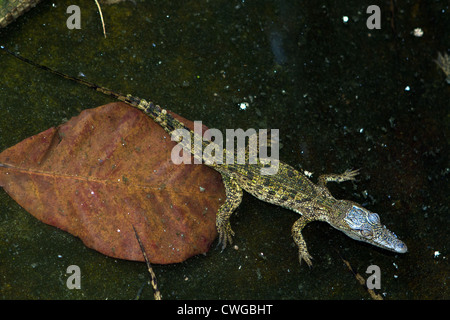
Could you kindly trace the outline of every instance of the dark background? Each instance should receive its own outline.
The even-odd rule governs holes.
[[[448,299],[449,262],[449,160],[450,90],[444,73],[435,63],[438,53],[450,53],[448,1],[367,1],[218,1],[127,1],[112,5],[101,5],[108,35],[104,38],[95,1],[45,1],[0,32],[0,44],[33,60],[115,90],[152,100],[190,120],[200,120],[211,128],[275,128],[280,130],[280,159],[298,169],[313,172],[313,182],[321,173],[339,173],[351,168],[362,168],[357,181],[329,185],[334,197],[353,200],[380,214],[382,222],[408,244],[409,253],[399,255],[355,241],[324,223],[311,223],[302,231],[314,262],[312,269],[298,263],[298,254],[290,234],[291,226],[298,217],[295,213],[257,200],[247,194],[231,221],[238,250],[212,248],[206,256],[197,256],[181,264],[153,266],[164,299],[371,299],[340,258],[343,257],[365,278],[367,266],[374,264],[381,268],[381,289],[376,291],[386,299]],[[85,247],[79,239],[38,221],[0,189],[0,297],[10,299],[134,299],[142,288],[141,298],[153,298],[145,264],[109,258]],[[0,151],[10,147],[24,139],[66,121],[83,110],[111,102],[110,98],[28,66],[0,52]],[[68,290],[66,268],[71,264],[79,265],[82,275],[81,290]],[[81,7],[81,30],[68,30],[66,7],[75,3]],[[369,30],[366,25],[368,6],[375,4],[381,8],[381,30]],[[421,28],[423,35],[417,38],[413,33],[414,28]],[[240,102],[249,102],[246,110],[239,109]]]

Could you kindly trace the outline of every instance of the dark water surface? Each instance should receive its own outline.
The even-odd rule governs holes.
[[[298,217],[293,212],[261,202],[247,194],[231,221],[238,249],[212,249],[204,256],[198,256],[179,264],[154,266],[164,299],[371,299],[343,262],[343,256],[365,279],[367,266],[378,265],[381,271],[381,289],[376,291],[386,299],[449,299],[449,190],[450,88],[444,73],[434,62],[439,52],[450,53],[449,8],[447,1],[402,1],[392,10],[387,1],[378,3],[381,10],[381,30],[368,30],[366,8],[374,1],[132,1],[102,6],[108,35],[105,40],[94,1],[78,1],[81,11],[81,30],[68,30],[66,9],[73,1],[46,1],[0,32],[0,43],[31,59],[118,91],[150,99],[191,120],[201,120],[211,128],[275,128],[280,130],[281,145],[280,158],[298,169],[313,172],[313,181],[322,173],[339,173],[350,168],[362,168],[358,181],[329,186],[335,197],[353,200],[380,214],[382,221],[408,245],[409,253],[399,255],[355,241],[324,223],[310,223],[303,232],[314,262],[312,269],[299,265],[297,251],[290,234],[291,226]],[[0,298],[12,299],[134,299],[143,285],[141,298],[153,298],[145,264],[109,258],[85,247],[78,238],[37,221],[0,189]],[[66,121],[83,110],[111,102],[109,98],[35,69],[0,53],[0,151],[10,147],[24,139]],[[70,265],[79,265],[82,276],[80,290],[68,290],[66,268]]]

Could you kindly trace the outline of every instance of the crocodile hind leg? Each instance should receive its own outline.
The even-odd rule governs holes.
[[[318,185],[324,187],[325,187],[326,183],[329,182],[341,182],[355,179],[355,176],[359,174],[359,169],[357,170],[346,170],[344,173],[340,174],[326,174],[319,176],[318,181]]]
[[[219,243],[217,244],[222,244],[222,250],[226,247],[227,243],[232,244],[232,236],[234,236],[234,233],[231,228],[230,223],[230,216],[240,204],[242,200],[243,194],[242,188],[236,183],[234,179],[227,175],[222,174],[222,178],[224,183],[226,194],[226,199],[220,208],[216,216],[216,227],[219,234]]]

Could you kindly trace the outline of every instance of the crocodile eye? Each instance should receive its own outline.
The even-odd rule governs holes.
[[[368,216],[368,219],[369,223],[374,224],[378,224],[380,223],[380,219],[378,214],[374,213],[370,213]]]
[[[363,228],[365,229],[363,229],[360,231],[362,236],[367,239],[371,239],[373,236],[373,234],[371,230],[367,229]]]

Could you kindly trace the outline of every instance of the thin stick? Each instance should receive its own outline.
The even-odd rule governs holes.
[[[106,38],[106,33],[104,21],[101,8],[100,5],[97,0],[95,0],[95,2],[98,8],[102,24],[104,37]]]
[[[161,294],[157,286],[157,280],[150,263],[145,251],[145,249],[142,243],[134,226],[132,226],[135,233],[136,238],[138,242],[147,265],[149,273],[150,273],[151,277],[151,283],[154,290],[154,296],[155,300],[161,300]]]
[[[341,258],[344,263],[350,271],[354,276],[355,278],[359,283],[359,284],[365,288],[373,300],[383,300],[382,296],[376,293],[371,289],[367,288],[366,284],[365,286],[365,281],[363,277],[357,272],[356,272],[347,260],[345,260],[341,255]]]

